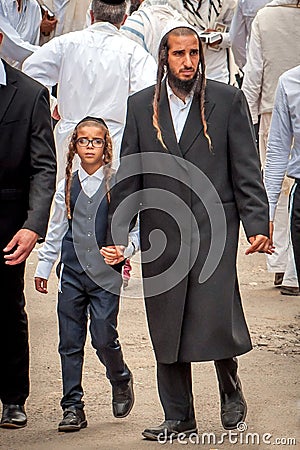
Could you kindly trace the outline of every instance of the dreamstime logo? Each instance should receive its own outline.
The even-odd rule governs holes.
[[[224,209],[217,191],[209,179],[201,170],[191,163],[174,155],[151,152],[123,157],[121,167],[118,173],[117,182],[122,185],[127,183],[129,190],[132,182],[132,192],[120,202],[113,215],[111,226],[111,234],[113,241],[116,245],[123,242],[130,223],[137,213],[141,212],[141,223],[145,212],[147,218],[156,216],[155,221],[156,227],[151,227],[151,223],[146,225],[152,229],[147,237],[149,245],[148,250],[142,249],[142,263],[157,265],[169,258],[169,266],[163,270],[158,266],[155,275],[143,278],[144,291],[147,297],[155,296],[170,290],[186,277],[194,265],[199,253],[201,245],[199,229],[199,207],[205,210],[205,215],[208,219],[210,230],[210,244],[204,263],[199,269],[198,282],[203,283],[209,279],[216,269],[222,257],[226,241],[227,227]],[[107,290],[117,293],[120,286],[118,281],[115,289],[112,280],[116,278],[116,271],[111,267],[105,264],[97,246],[94,213],[92,224],[93,245],[97,250],[94,254],[94,260],[92,264],[97,270],[87,270],[88,275],[99,285]],[[79,196],[73,212],[73,238],[75,250],[79,261],[83,268],[87,268],[87,256],[85,248],[85,238],[82,234],[82,227],[75,218],[81,216],[81,201]],[[180,244],[174,256],[174,235],[168,233],[169,229],[163,221],[157,227],[158,217],[167,217],[172,219],[171,227],[180,237]],[[97,198],[96,204],[98,208],[105,195],[105,192]],[[115,192],[112,185],[112,197]],[[141,229],[146,229],[142,222]],[[198,210],[198,216],[193,212]],[[91,230],[87,231],[91,236]]]

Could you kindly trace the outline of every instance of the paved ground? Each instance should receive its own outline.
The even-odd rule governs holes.
[[[158,401],[155,379],[155,364],[146,326],[138,263],[134,263],[134,276],[122,300],[119,321],[119,329],[125,357],[134,374],[136,403],[132,413],[125,419],[118,420],[112,417],[110,386],[89,342],[87,344],[83,378],[88,428],[78,433],[65,434],[57,432],[57,424],[61,417],[59,404],[61,392],[60,362],[57,352],[56,282],[53,275],[50,286],[51,291],[47,297],[34,291],[32,279],[36,262],[36,253],[33,253],[27,265],[27,308],[30,319],[31,367],[31,394],[27,403],[28,427],[20,430],[0,430],[0,447],[6,450],[67,450],[71,449],[132,450],[158,449],[162,444],[142,440],[141,432],[146,426],[160,423],[163,415]],[[177,443],[165,444],[179,449],[183,445],[189,448],[201,448],[218,450],[229,449],[241,449],[300,448],[299,423],[300,412],[299,393],[300,344],[299,337],[300,297],[282,296],[272,285],[273,275],[266,273],[264,255],[243,256],[246,244],[243,238],[240,246],[239,273],[244,306],[254,344],[254,350],[240,359],[240,374],[248,404],[247,431],[224,437],[219,418],[219,403],[216,379],[212,363],[199,363],[193,365],[195,402],[199,432],[198,441]],[[212,433],[210,444],[204,433]]]

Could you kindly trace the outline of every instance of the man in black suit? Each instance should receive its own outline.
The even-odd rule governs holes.
[[[160,43],[157,84],[130,97],[116,187],[111,191],[108,242],[111,246],[100,250],[107,263],[114,264],[120,260],[123,246],[127,244],[128,224],[139,209],[140,219],[143,281],[148,323],[157,362],[158,389],[166,420],[159,426],[147,428],[143,433],[144,437],[154,440],[181,433],[188,435],[197,431],[193,402],[191,362],[214,361],[219,383],[222,425],[226,429],[234,429],[246,417],[246,405],[237,371],[236,357],[251,350],[251,341],[243,313],[236,272],[236,260],[240,219],[243,225],[250,244],[245,254],[260,252],[273,253],[268,236],[268,203],[263,185],[253,131],[245,98],[240,90],[222,83],[205,79],[205,64],[200,40],[193,27],[176,25],[165,34]]]
[[[25,427],[27,420],[24,405],[29,393],[29,363],[28,326],[23,289],[25,261],[39,238],[45,237],[51,202],[55,186],[56,162],[49,104],[49,97],[47,89],[18,70],[13,68],[0,59],[0,227],[0,244],[2,251],[0,262],[0,283],[1,289],[0,312],[0,398],[3,404],[3,411],[0,426],[6,428],[14,428]],[[0,46],[4,35],[0,31]]]

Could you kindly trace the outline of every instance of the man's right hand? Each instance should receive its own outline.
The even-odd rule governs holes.
[[[41,33],[45,35],[45,36],[49,36],[52,31],[56,28],[57,21],[59,21],[55,18],[51,19],[48,18],[48,15],[46,11],[43,15],[42,20],[40,25],[40,29]]]
[[[47,287],[47,279],[42,278],[38,277],[35,277],[35,289],[39,292],[45,294],[49,293],[48,292]]]

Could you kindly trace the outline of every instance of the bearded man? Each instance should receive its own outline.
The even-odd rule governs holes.
[[[236,259],[240,219],[250,243],[246,253],[262,252],[271,253],[272,249],[268,237],[268,208],[251,121],[243,93],[236,88],[214,81],[205,79],[205,64],[200,40],[193,27],[176,23],[166,30],[160,43],[157,84],[130,97],[121,153],[121,162],[117,177],[117,183],[111,193],[110,214],[110,227],[108,231],[108,245],[100,251],[109,265],[122,260],[122,251],[127,242],[128,225],[136,213],[140,211],[140,223],[143,281],[148,324],[157,362],[158,391],[166,419],[161,425],[145,429],[142,436],[156,441],[161,436],[176,436],[180,433],[187,435],[197,431],[193,402],[191,362],[214,361],[219,383],[221,406],[221,420],[225,429],[234,429],[246,417],[246,404],[237,372],[237,356],[251,351],[251,341],[243,313],[236,272]]]

